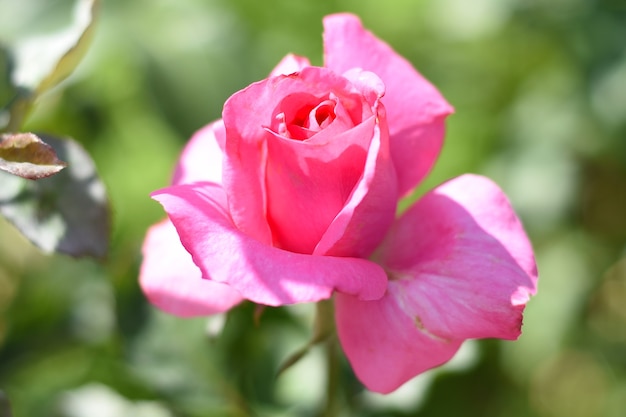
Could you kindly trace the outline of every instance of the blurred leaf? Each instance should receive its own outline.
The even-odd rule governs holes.
[[[316,304],[316,314],[313,329],[313,333],[309,341],[303,346],[293,353],[286,359],[281,364],[276,374],[277,377],[294,365],[306,355],[312,347],[322,342],[327,341],[335,332],[333,300],[324,300]]]
[[[69,27],[56,33],[27,39],[16,46],[16,68],[12,78],[15,85],[33,90],[38,95],[60,83],[72,73],[84,55],[93,34],[93,23],[99,4],[99,0],[78,0],[74,12],[74,23]]]
[[[100,0],[77,0],[74,12],[74,20],[72,25],[56,33],[29,38],[17,44],[12,48],[14,63],[11,74],[13,88],[17,88],[19,94],[13,96],[9,105],[9,120],[3,124],[0,118],[0,129],[4,125],[8,131],[18,131],[33,102],[39,95],[57,85],[71,74],[85,55],[94,31],[94,24]]]
[[[0,169],[23,178],[34,180],[44,178],[56,174],[67,165],[64,161],[59,160],[53,148],[31,133],[12,134],[0,135]]]
[[[108,202],[104,185],[97,175],[95,165],[85,150],[76,141],[59,139],[49,136],[41,136],[45,141],[52,146],[60,157],[68,162],[68,167],[57,175],[36,181],[32,181],[0,172],[0,213],[15,225],[24,235],[45,252],[60,252],[75,256],[90,256],[102,259],[106,254],[108,248],[110,229],[110,219]]]
[[[9,52],[4,45],[0,44],[0,130],[7,124],[9,115],[7,111],[8,104],[12,99],[15,93],[15,89],[11,81],[12,64],[12,60]]]
[[[0,417],[12,417],[12,415],[10,405],[8,400],[5,395],[1,390],[0,392]]]

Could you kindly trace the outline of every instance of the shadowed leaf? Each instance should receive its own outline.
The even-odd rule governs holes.
[[[8,399],[7,399],[5,394],[1,391],[0,392],[0,417],[12,417],[12,415],[10,405]]]
[[[0,132],[8,124],[9,118],[9,114],[8,107],[16,92],[16,90],[11,81],[11,76],[13,65],[12,59],[6,46],[0,43]]]
[[[66,166],[66,163],[60,160],[52,147],[47,144],[34,134],[30,133],[19,133],[17,134],[8,134],[0,136],[0,170],[2,170],[26,179],[41,179],[56,174]]]
[[[33,181],[0,172],[0,213],[16,226],[26,237],[45,252],[59,252],[75,256],[90,256],[102,259],[106,254],[108,248],[110,229],[110,219],[108,202],[104,185],[97,175],[95,165],[85,150],[73,140],[64,140],[42,135],[42,139],[52,146],[61,159],[68,161],[68,167],[54,176]]]

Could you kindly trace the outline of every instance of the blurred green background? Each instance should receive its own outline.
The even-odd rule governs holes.
[[[232,311],[219,338],[220,318],[183,320],[164,315],[147,304],[137,284],[141,242],[146,228],[164,215],[147,194],[167,184],[178,153],[193,131],[220,116],[223,103],[232,93],[265,76],[288,51],[310,57],[314,64],[322,64],[321,19],[326,14],[347,10],[359,15],[367,27],[409,59],[455,106],[443,152],[431,176],[418,193],[460,173],[475,172],[493,177],[509,195],[535,246],[540,274],[540,291],[527,307],[523,335],[517,342],[483,341],[468,343],[451,365],[423,375],[387,398],[365,392],[342,361],[340,400],[347,416],[451,416],[624,417],[626,410],[626,3],[622,0],[336,0],[332,1],[244,0],[105,0],[92,47],[76,73],[66,83],[43,96],[23,130],[73,136],[90,151],[108,188],[113,210],[113,239],[107,263],[43,255],[4,221],[0,219],[0,388],[11,401],[15,417],[234,416],[313,416],[323,407],[325,383],[323,350],[317,349],[279,378],[274,377],[280,362],[307,340],[313,306],[265,310],[256,325],[253,305],[245,304]],[[0,40],[10,43],[30,35],[44,35],[69,23],[71,0],[0,0]]]

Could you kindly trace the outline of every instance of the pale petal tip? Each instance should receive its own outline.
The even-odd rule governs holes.
[[[347,12],[343,12],[341,13],[337,13],[328,15],[323,18],[323,23],[325,27],[328,24],[333,24],[336,22],[345,22],[355,24],[362,27],[361,19],[357,15]]]
[[[289,75],[300,71],[304,68],[311,66],[309,59],[305,57],[289,53],[280,61],[270,74],[270,77],[278,76],[283,75]]]
[[[532,296],[536,294],[536,288],[519,287],[516,292],[512,294],[511,299],[511,304],[514,306],[525,306],[528,302]]]

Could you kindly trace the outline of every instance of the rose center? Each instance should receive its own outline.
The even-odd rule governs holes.
[[[278,107],[277,111],[272,123],[271,130],[282,136],[297,140],[304,140],[308,139],[316,133],[330,125],[336,118],[335,110],[336,102],[329,98],[322,99],[308,94],[294,94],[285,98]]]

